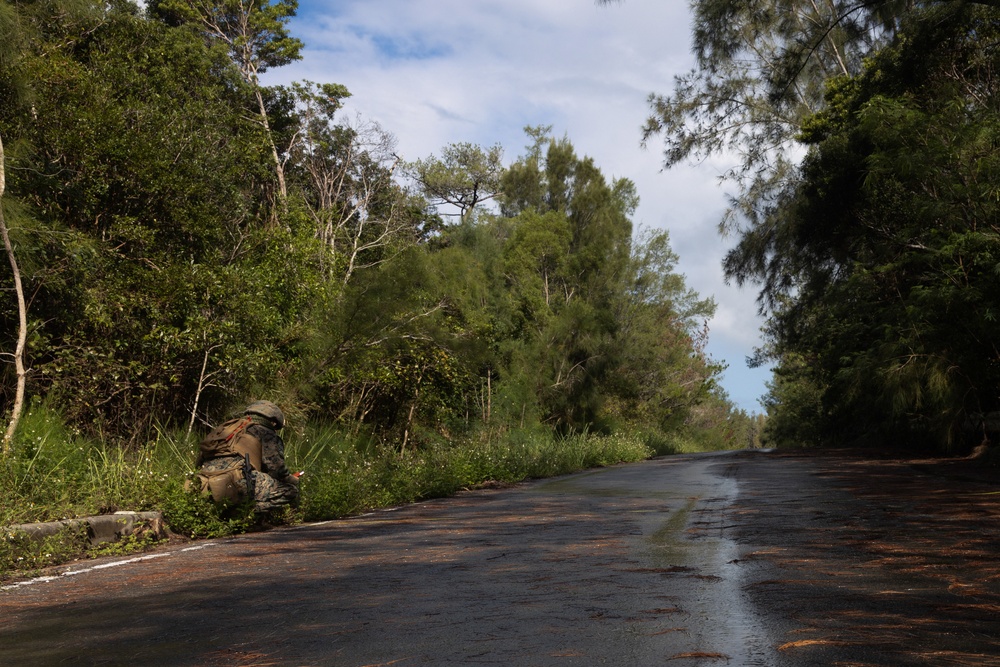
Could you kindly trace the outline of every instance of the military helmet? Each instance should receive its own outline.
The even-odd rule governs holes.
[[[256,401],[247,406],[244,413],[258,415],[270,420],[274,425],[276,429],[281,429],[284,424],[284,416],[280,408],[271,401]]]

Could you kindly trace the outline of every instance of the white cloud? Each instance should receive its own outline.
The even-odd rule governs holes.
[[[747,410],[759,410],[756,399],[764,390],[766,372],[746,372],[744,359],[760,341],[754,290],[724,286],[720,262],[732,241],[721,239],[715,228],[726,204],[717,178],[726,165],[711,162],[661,171],[660,146],[655,140],[647,151],[639,147],[649,93],[669,93],[674,76],[692,68],[688,3],[638,0],[598,8],[592,0],[342,0],[336,3],[303,0],[290,31],[305,42],[304,60],[269,73],[268,83],[306,79],[345,84],[352,93],[347,110],[376,120],[398,137],[398,151],[406,160],[425,157],[456,141],[503,146],[509,160],[520,154],[528,141],[521,129],[526,125],[551,125],[556,136],[567,135],[579,154],[590,155],[608,177],[627,177],[636,183],[642,202],[634,218],[637,225],[668,229],[688,284],[704,296],[714,296],[720,308],[710,325],[709,353],[730,365],[724,382],[731,397]]]

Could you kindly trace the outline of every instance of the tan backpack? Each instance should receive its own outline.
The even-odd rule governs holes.
[[[246,416],[228,421],[212,430],[200,443],[199,465],[205,461],[219,457],[236,455],[249,457],[250,464],[257,472],[262,470],[262,443],[258,438],[246,432],[246,428],[252,423],[252,417]]]
[[[212,430],[201,442],[197,466],[209,460],[226,456],[238,456],[227,469],[207,472],[203,470],[196,474],[203,494],[210,494],[215,502],[225,504],[235,504],[243,501],[248,495],[252,498],[254,494],[250,468],[260,471],[262,466],[262,444],[260,440],[244,430],[253,422],[249,416],[231,420]]]

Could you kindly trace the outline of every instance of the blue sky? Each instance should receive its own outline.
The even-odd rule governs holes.
[[[600,8],[591,0],[300,0],[298,16],[290,23],[291,32],[306,44],[302,60],[266,74],[266,84],[304,80],[345,84],[351,92],[344,114],[374,121],[397,137],[397,153],[407,160],[425,158],[450,143],[467,142],[503,146],[507,163],[520,155],[528,141],[522,130],[527,125],[550,125],[555,135],[569,137],[578,154],[591,156],[607,177],[625,177],[635,182],[642,202],[633,219],[636,226],[667,229],[689,287],[717,301],[717,315],[710,322],[709,354],[729,365],[722,382],[731,399],[748,412],[761,412],[758,399],[765,391],[770,371],[746,368],[745,360],[760,343],[754,289],[724,285],[721,259],[734,240],[721,238],[716,227],[725,207],[727,187],[717,179],[731,164],[722,158],[662,171],[659,144],[641,148],[641,128],[648,113],[648,94],[670,92],[673,76],[691,69],[689,3],[678,0],[630,0]]]

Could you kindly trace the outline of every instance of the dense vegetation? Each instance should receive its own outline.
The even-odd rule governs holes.
[[[158,0],[141,9],[127,0],[0,0],[0,159],[6,178],[0,225],[11,241],[2,283],[21,281],[24,308],[13,295],[0,301],[0,348],[24,361],[4,366],[0,394],[9,416],[25,418],[5,447],[0,483],[13,493],[0,524],[152,504],[179,506],[179,483],[190,466],[197,436],[254,398],[274,400],[288,412],[290,457],[307,466],[304,515],[318,517],[498,479],[506,480],[687,448],[741,447],[752,441],[756,423],[732,405],[716,382],[722,367],[705,356],[705,324],[715,306],[685,286],[665,231],[634,230],[630,218],[639,198],[631,181],[606,179],[596,164],[546,128],[527,128],[527,151],[505,166],[501,148],[454,144],[423,160],[400,164],[389,132],[374,123],[337,119],[349,91],[335,83],[300,82],[288,87],[264,87],[258,75],[296,59],[302,44],[286,32],[295,2],[210,3]],[[406,492],[379,496],[364,470],[402,469]],[[346,479],[365,489],[336,502]]]
[[[1000,11],[994,2],[832,0],[828,2],[699,0],[694,4],[697,69],[679,79],[670,96],[654,96],[645,139],[663,136],[667,166],[689,157],[733,151],[743,158],[731,174],[735,187],[732,209],[724,222],[739,240],[725,262],[731,279],[761,284],[760,306],[768,316],[767,340],[756,361],[776,364],[775,378],[769,389],[767,439],[774,444],[822,443],[888,445],[956,451],[996,438],[1000,411],[1000,355],[996,343],[1000,266],[1000,40]]]

